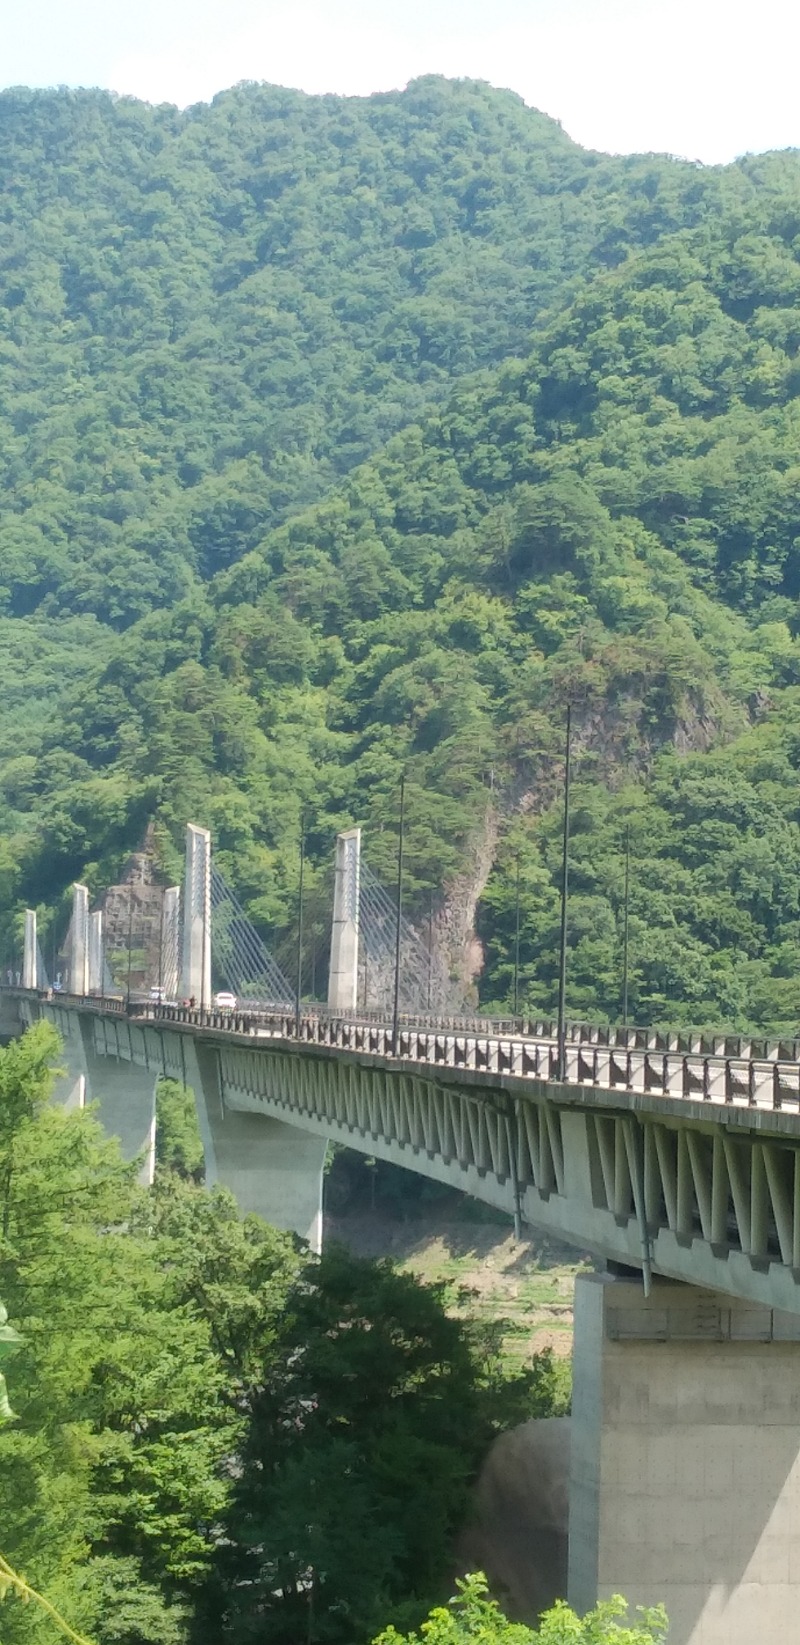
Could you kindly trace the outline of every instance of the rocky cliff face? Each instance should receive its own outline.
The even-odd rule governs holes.
[[[446,1009],[445,1001],[459,996],[471,1010],[476,1006],[485,953],[476,928],[477,909],[491,872],[504,829],[515,816],[540,813],[552,804],[563,781],[563,761],[550,761],[534,774],[521,768],[517,780],[495,794],[487,807],[482,829],[473,838],[465,870],[448,885],[443,905],[433,920],[434,1009]],[[706,751],[717,741],[744,729],[748,718],[722,699],[712,702],[699,693],[686,692],[678,703],[665,704],[663,718],[648,729],[643,725],[642,698],[634,692],[597,706],[578,704],[573,714],[573,772],[580,778],[582,756],[591,756],[595,775],[611,788],[631,778],[644,776],[658,753],[671,744],[681,756]]]
[[[491,803],[487,808],[482,830],[474,836],[465,870],[447,886],[444,903],[433,920],[434,962],[442,983],[447,979],[452,994],[462,996],[467,1007],[474,1008],[477,1003],[477,985],[483,965],[483,949],[476,932],[476,911],[494,862],[500,831],[500,815]]]

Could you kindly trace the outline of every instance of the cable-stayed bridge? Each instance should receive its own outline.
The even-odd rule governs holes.
[[[209,1179],[229,1184],[242,1205],[320,1245],[322,1169],[329,1138],[453,1185],[616,1266],[617,1278],[589,1274],[577,1284],[570,1596],[580,1606],[614,1589],[647,1603],[666,1596],[675,1645],[749,1645],[755,1606],[763,1639],[791,1639],[800,1587],[800,1315],[800,1045],[653,1032],[477,1018],[425,1007],[440,985],[429,948],[362,864],[358,829],[337,839],[327,1002],[303,1000],[256,932],[212,861],[208,833],[189,828],[183,887],[165,888],[156,980],[140,992],[109,986],[101,912],[89,913],[87,888],[75,886],[64,991],[53,992],[41,970],[34,914],[27,914],[22,973],[1,994],[6,1033],[46,1017],[63,1035],[66,1066],[56,1093],[66,1104],[96,1100],[103,1121],[152,1172],[155,1082],[163,1076],[181,1079],[195,1091]],[[220,982],[236,996],[235,1007],[214,1004]]]

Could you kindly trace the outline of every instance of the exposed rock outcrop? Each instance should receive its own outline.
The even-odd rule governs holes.
[[[489,1451],[474,1492],[472,1517],[459,1538],[457,1554],[458,1571],[484,1570],[494,1593],[512,1619],[534,1624],[541,1612],[566,1595],[570,1421],[569,1417],[533,1419],[499,1436]]]

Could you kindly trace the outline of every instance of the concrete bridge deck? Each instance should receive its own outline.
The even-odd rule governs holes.
[[[16,989],[4,996],[25,1023],[47,1017],[77,1054],[90,1095],[97,1090],[102,1111],[110,1070],[130,1069],[125,1121],[130,1132],[137,1103],[139,1147],[150,1147],[154,1080],[163,1073],[195,1088],[210,1180],[226,1180],[243,1205],[317,1242],[320,1223],[319,1176],[328,1137],[458,1188],[588,1252],[665,1277],[700,1284],[796,1317],[800,1332],[800,1063],[569,1043],[564,1079],[555,1078],[558,1056],[554,1038],[443,1030],[403,1023],[395,1040],[392,1025],[321,1012],[224,1013],[164,1005],[132,1005],[115,998],[52,996]],[[255,1118],[280,1123],[285,1143],[295,1137],[295,1168],[276,1163],[275,1132],[252,1125]]]

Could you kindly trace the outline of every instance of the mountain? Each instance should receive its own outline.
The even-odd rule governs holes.
[[[407,771],[411,910],[434,904],[437,939],[464,976],[474,918],[485,952],[481,1000],[508,1006],[519,863],[523,1002],[549,1010],[555,990],[561,754],[566,703],[573,703],[576,758],[569,1007],[576,1012],[618,1014],[625,840],[631,845],[631,1011],[639,1019],[787,1026],[800,1014],[800,857],[797,724],[800,157],[791,152],[710,170],[653,156],[623,160],[590,154],[508,92],[432,78],[370,100],[321,98],[247,85],[183,114],[94,93],[6,93],[1,99],[0,413],[3,730],[0,734],[0,895],[6,910],[37,902],[56,919],[66,885],[78,874],[101,887],[154,815],[166,868],[174,871],[182,821],[203,818],[254,919],[279,937],[292,923],[302,812],[320,910],[332,831],[356,818],[368,822],[372,866],[391,873],[400,769]]]

